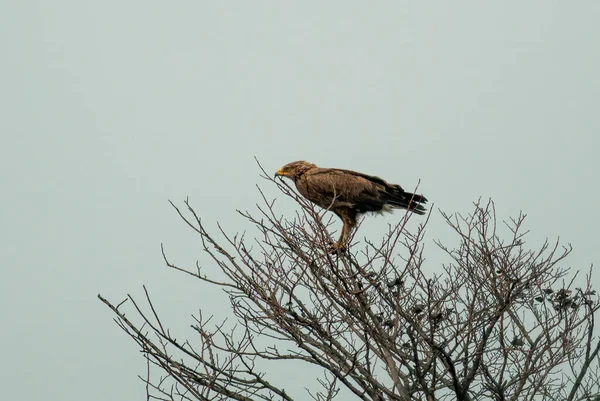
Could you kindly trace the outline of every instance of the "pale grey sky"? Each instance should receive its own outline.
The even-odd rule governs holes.
[[[369,2],[254,2],[32,0],[3,2],[0,23],[2,59],[0,66],[0,160],[3,204],[0,214],[3,278],[0,282],[1,339],[4,349],[0,375],[3,400],[128,400],[144,398],[144,387],[135,376],[144,373],[145,364],[136,347],[113,323],[111,313],[95,298],[98,292],[117,302],[128,293],[139,296],[145,283],[170,326],[186,331],[197,308],[225,315],[228,299],[213,291],[163,266],[159,250],[162,241],[174,260],[183,264],[205,259],[195,238],[169,207],[167,200],[181,201],[188,196],[212,228],[217,220],[233,232],[246,227],[234,209],[253,209],[259,197],[254,185],[260,183],[254,155],[271,171],[292,160],[305,159],[323,166],[361,170],[412,189],[421,178],[420,191],[446,212],[468,212],[479,197],[494,198],[500,218],[527,212],[531,245],[559,236],[576,247],[568,263],[581,270],[598,261],[597,229],[600,225],[597,153],[600,147],[600,3],[596,1],[558,2],[543,1]],[[359,236],[381,236],[399,214],[367,220]],[[449,236],[436,212],[428,229],[428,241]]]

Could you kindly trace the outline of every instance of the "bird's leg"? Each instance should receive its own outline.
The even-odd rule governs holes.
[[[343,224],[342,231],[338,242],[334,243],[330,246],[330,253],[342,253],[346,251],[348,245],[350,234],[353,228],[356,223],[355,219],[353,219],[349,216],[342,216]]]

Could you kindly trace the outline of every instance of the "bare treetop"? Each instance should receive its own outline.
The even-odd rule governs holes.
[[[456,235],[458,246],[450,247],[438,242],[448,257],[448,263],[438,267],[435,274],[427,277],[421,269],[424,259],[423,240],[427,219],[412,233],[406,227],[413,214],[408,212],[382,239],[352,244],[346,253],[330,253],[332,221],[324,211],[302,197],[283,182],[266,177],[269,185],[276,185],[282,193],[298,202],[298,212],[292,219],[277,214],[275,201],[265,198],[255,213],[239,212],[257,231],[256,238],[209,232],[189,201],[185,201],[185,210],[172,203],[176,211],[200,239],[213,264],[188,268],[177,266],[164,257],[167,265],[205,283],[221,287],[229,296],[232,312],[239,324],[234,332],[200,314],[192,324],[198,336],[182,341],[169,331],[156,311],[147,291],[146,308],[130,297],[118,306],[100,297],[112,309],[121,328],[137,343],[148,361],[148,372],[142,379],[147,383],[148,399],[223,400],[305,400],[302,390],[270,381],[269,369],[258,369],[279,360],[318,367],[325,373],[308,393],[315,400],[351,399],[370,400],[571,400],[600,399],[598,355],[600,343],[594,330],[599,298],[591,287],[591,268],[585,276],[585,285],[579,288],[572,286],[576,274],[562,265],[571,248],[546,242],[539,250],[525,249],[524,214],[505,222],[512,235],[501,239],[497,227],[500,223],[493,202],[476,203],[468,216],[441,214]],[[125,316],[124,308],[133,305],[135,320]],[[198,299],[200,309],[208,300]]]

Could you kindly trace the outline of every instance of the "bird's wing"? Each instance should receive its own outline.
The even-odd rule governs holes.
[[[370,182],[384,187],[385,188],[389,188],[393,185],[391,185],[381,178],[376,176],[373,176],[354,171],[350,170],[331,168],[327,169],[319,169],[329,172],[336,172],[343,175],[347,177],[359,177]],[[360,182],[363,180],[356,180]],[[392,186],[397,186],[396,184]]]
[[[377,177],[366,176],[352,171],[339,169],[320,169],[309,172],[305,177],[306,185],[310,188],[310,192],[321,194],[324,202],[331,202],[334,196],[339,202],[355,202],[359,196],[376,196],[377,193],[385,189],[389,184]]]

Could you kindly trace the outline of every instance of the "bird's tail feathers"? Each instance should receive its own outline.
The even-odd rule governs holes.
[[[426,213],[426,209],[422,204],[426,203],[427,199],[422,195],[415,194],[406,192],[400,193],[394,193],[390,199],[386,203],[394,207],[410,210],[417,214],[422,215]]]
[[[404,193],[404,197],[405,197],[409,199],[413,202],[422,203],[427,203],[428,200],[422,195],[415,194],[406,192]]]

